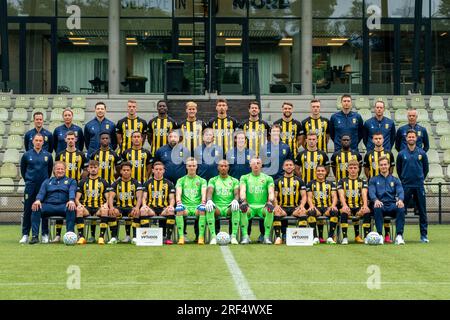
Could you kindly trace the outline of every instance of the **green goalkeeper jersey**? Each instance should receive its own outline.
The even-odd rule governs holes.
[[[201,194],[202,189],[207,187],[207,183],[205,179],[204,179],[199,176],[191,177],[187,175],[181,178],[177,181],[176,188],[182,188],[182,196],[181,200],[184,205],[189,207],[201,205],[202,197],[202,192]]]
[[[212,187],[214,191],[212,199],[215,204],[219,207],[225,207],[229,205],[234,199],[234,190],[239,187],[239,181],[233,177],[229,176],[224,179],[219,175],[214,177],[209,180],[208,187]]]
[[[250,174],[243,175],[240,180],[240,186],[246,186],[246,198],[249,205],[256,207],[263,207],[267,203],[268,199],[268,191],[270,186],[274,187],[274,183],[273,178],[263,173],[257,176],[253,175],[253,173],[248,173]]]

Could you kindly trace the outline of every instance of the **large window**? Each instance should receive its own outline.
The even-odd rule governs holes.
[[[433,49],[432,64],[432,93],[450,93],[450,57],[448,53],[450,50],[450,19],[440,19],[438,20],[433,20],[432,25],[432,44]]]
[[[62,93],[104,93],[108,91],[108,18],[81,18],[81,24],[82,28],[79,30],[68,30],[66,24],[66,19],[58,19],[58,91]]]

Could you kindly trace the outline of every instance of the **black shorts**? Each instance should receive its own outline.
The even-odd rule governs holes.
[[[155,214],[159,216],[160,215],[161,215],[165,208],[161,207],[151,207],[151,206],[149,207],[153,210]]]
[[[85,207],[87,210],[90,216],[96,216],[97,212],[101,209],[99,208]]]
[[[120,214],[118,217],[119,219],[123,217],[130,217],[131,212],[133,208],[126,208],[116,207],[116,210],[117,208]]]
[[[292,215],[296,208],[294,207],[280,207],[286,212],[287,216],[292,216]]]

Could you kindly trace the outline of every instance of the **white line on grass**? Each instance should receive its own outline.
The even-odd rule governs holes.
[[[239,294],[243,300],[255,300],[256,298],[247,281],[244,275],[240,269],[232,254],[230,250],[227,246],[220,246],[225,261],[232,276]]]
[[[296,286],[301,285],[357,285],[366,286],[368,282],[346,281],[258,281],[258,285],[294,285]],[[129,281],[119,282],[92,282],[89,281],[83,282],[83,286],[94,287],[117,286],[157,286],[174,284],[170,281],[157,281],[148,283],[142,282],[133,282]],[[421,285],[432,286],[450,286],[450,282],[436,282],[392,281],[380,282],[381,285],[406,286],[417,286]],[[0,283],[0,287],[29,286],[66,286],[66,282],[11,282],[7,283]],[[190,285],[205,285],[218,284],[214,281],[198,281],[194,282],[183,282],[178,285],[182,286]],[[254,296],[253,299],[257,299]]]

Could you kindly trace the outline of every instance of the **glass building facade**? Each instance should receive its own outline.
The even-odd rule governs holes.
[[[246,84],[257,76],[261,94],[274,95],[301,94],[302,0],[121,0],[120,5],[120,41],[116,48],[119,58],[120,93],[163,94],[166,73],[165,62],[171,59],[181,60],[185,66],[182,77],[178,79],[180,92],[193,93],[217,92],[221,94],[240,94],[249,92]],[[312,81],[314,94],[338,94],[342,93],[382,95],[407,94],[415,82],[422,94],[448,94],[450,90],[450,57],[447,53],[450,45],[450,0],[321,0],[312,2]],[[109,35],[110,1],[102,0],[2,0],[7,11],[7,27],[8,67],[8,81],[1,86],[17,93],[43,94],[52,93],[96,94],[108,92]]]

